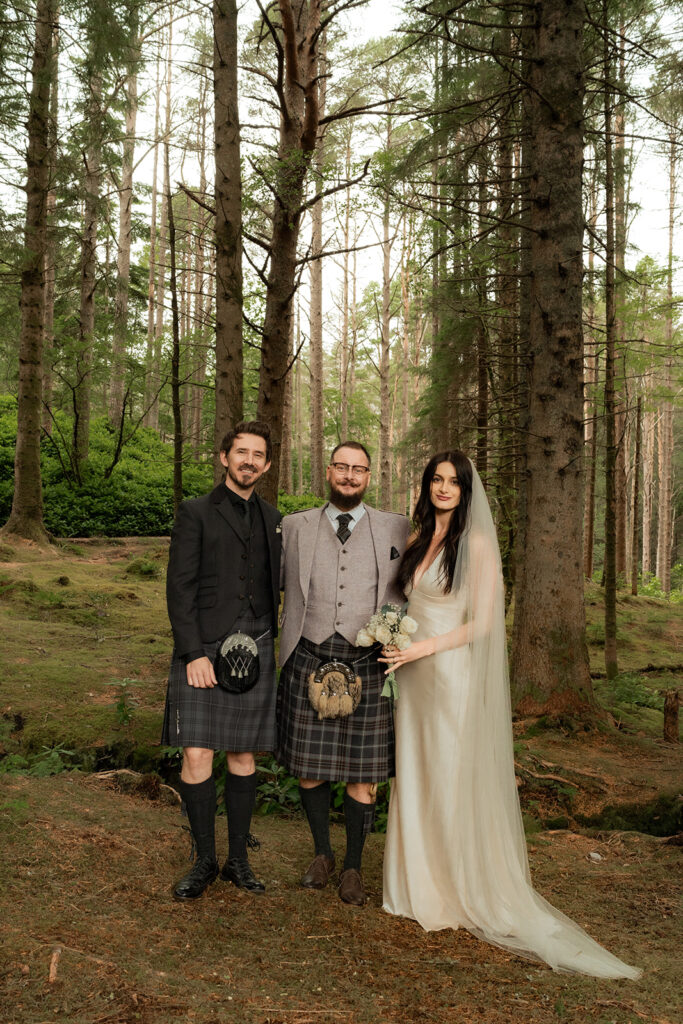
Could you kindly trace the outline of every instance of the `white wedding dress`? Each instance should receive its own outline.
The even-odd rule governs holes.
[[[419,623],[413,640],[442,636],[443,651],[404,666],[397,674],[396,750],[397,776],[392,783],[384,864],[384,910],[415,920],[426,930],[463,927],[482,939],[519,954],[548,963],[554,969],[610,978],[637,978],[641,972],[613,956],[533,890],[515,781],[500,556],[485,493],[475,470],[470,528],[460,543],[453,590],[446,595],[439,583],[440,557],[427,569],[409,596],[408,614]]]

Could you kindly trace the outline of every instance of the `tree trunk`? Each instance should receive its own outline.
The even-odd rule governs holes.
[[[642,532],[642,577],[644,584],[651,575],[652,522],[654,499],[654,471],[655,449],[655,412],[651,409],[646,409],[643,418],[643,457],[642,461],[643,473]],[[649,384],[646,389],[645,402],[647,403],[650,389]]]
[[[155,402],[155,394],[156,388],[152,379],[152,370],[154,354],[154,337],[156,298],[156,271],[157,232],[158,160],[160,124],[160,61],[156,63],[155,116],[150,231],[147,313],[147,325],[145,386],[144,390],[143,423],[144,427],[151,427],[153,416],[152,409]]]
[[[349,437],[349,406],[348,383],[349,359],[349,282],[351,237],[350,233],[351,193],[347,190],[345,198],[343,244],[344,249],[343,260],[342,301],[342,328],[340,350],[340,431],[341,439],[346,441]],[[348,180],[351,174],[351,133],[348,134],[345,158],[345,172]]]
[[[183,498],[182,484],[183,433],[180,394],[180,329],[177,280],[176,230],[172,195],[170,189],[169,151],[170,145],[168,134],[164,143],[164,176],[167,188],[166,203],[168,214],[168,235],[169,247],[172,330],[171,383],[174,433],[174,458],[173,487],[174,513],[176,513]]]
[[[591,581],[593,572],[594,527],[595,523],[595,491],[597,468],[597,440],[598,418],[597,391],[599,354],[595,334],[595,295],[594,264],[595,260],[594,243],[592,234],[589,243],[588,286],[588,300],[587,317],[589,328],[589,336],[584,342],[584,450],[587,463],[584,509],[584,577]],[[594,172],[590,186],[589,200],[590,204],[589,227],[594,234],[597,227],[597,197],[598,186],[597,173],[598,161],[595,153],[594,158]]]
[[[529,355],[528,438],[526,460],[527,489],[524,570],[516,593],[513,691],[515,704],[522,715],[582,712],[593,703],[585,634],[582,541],[583,480],[581,455],[583,446],[582,371],[582,269],[583,217],[582,202],[583,124],[582,5],[578,0],[543,0],[537,5],[530,72],[531,272]]]
[[[677,150],[675,137],[672,132],[669,161],[669,233],[667,283],[666,350],[664,385],[667,395],[662,405],[659,420],[659,491],[657,553],[656,573],[665,594],[669,595],[671,588],[671,558],[673,535],[673,451],[674,447],[673,424],[673,403],[670,397],[673,381],[673,254],[676,194]]]
[[[380,357],[379,367],[380,405],[379,457],[380,483],[379,508],[388,511],[392,509],[392,472],[390,388],[391,356],[391,255],[392,241],[390,237],[390,208],[388,194],[384,201],[382,255],[383,255]],[[391,118],[387,129],[386,152],[389,153],[391,148]]]
[[[274,188],[277,199],[274,204],[259,380],[258,417],[270,424],[273,447],[272,465],[262,490],[263,496],[275,504],[277,498],[285,379],[288,372],[288,350],[296,269],[297,249],[306,176],[318,135],[319,121],[318,92],[318,51],[320,35],[321,0],[278,0],[282,24],[282,107]]]
[[[242,289],[242,195],[240,157],[240,130],[238,100],[238,41],[236,0],[214,0],[213,12],[214,32],[214,52],[213,65],[215,118],[216,294],[216,357],[214,445],[214,482],[219,483],[226,474],[219,460],[220,442],[228,430],[243,418]],[[275,492],[278,477],[275,471]]]
[[[663,739],[667,742],[679,743],[679,714],[680,696],[678,691],[674,689],[665,691]]]
[[[293,371],[287,373],[284,398],[281,456],[279,490],[289,494],[293,492],[292,459],[293,394]],[[290,350],[290,362],[294,354],[294,316],[290,320],[291,327]]]
[[[642,419],[642,398],[640,395],[637,400],[636,429],[635,443],[633,489],[632,518],[631,561],[631,592],[635,597],[638,593],[638,575],[639,553],[638,549],[639,533],[638,525],[639,521],[638,515],[639,497],[641,449]]]
[[[54,315],[57,253],[56,228],[56,181],[58,154],[59,80],[59,11],[57,2],[54,8],[55,23],[53,29],[51,69],[52,79],[50,86],[50,107],[48,135],[49,181],[47,201],[47,235],[45,265],[45,299],[42,368],[43,383],[42,388],[42,424],[45,431],[50,431],[52,427],[51,411],[52,403],[52,380],[53,372],[52,361],[54,338]]]
[[[138,101],[138,70],[141,54],[141,45],[136,31],[131,46],[131,54],[127,72],[125,137],[123,141],[121,175],[119,194],[119,219],[116,292],[113,329],[112,369],[109,412],[109,418],[113,424],[118,423],[123,414],[123,400],[125,385],[125,362],[128,333],[128,305],[129,301],[132,223],[133,179]]]
[[[613,167],[611,93],[609,82],[611,72],[610,43],[607,31],[607,0],[603,0],[605,35],[605,92],[604,99],[605,121],[605,183],[606,205],[605,284],[605,492],[604,600],[605,604],[605,661],[607,678],[612,680],[618,673],[616,634],[617,560],[617,514],[616,471],[618,448],[616,432],[615,381],[615,346],[616,324],[615,291],[614,178]]]
[[[324,379],[323,352],[323,268],[321,255],[323,247],[323,200],[318,198],[311,212],[312,228],[311,241],[310,288],[310,388],[311,418],[310,446],[311,454],[311,485],[313,494],[322,497],[325,493],[324,452],[324,416],[323,401]],[[314,163],[316,195],[322,195],[324,184],[324,138],[322,134],[318,140]],[[326,85],[324,56],[325,38],[324,33],[321,43],[321,78],[319,84],[319,116],[323,116],[326,94]]]
[[[90,88],[91,93],[88,105],[88,130],[90,134],[90,141],[83,155],[85,166],[84,189],[85,193],[81,251],[79,320],[73,396],[74,414],[73,437],[74,460],[79,477],[81,466],[88,457],[92,372],[95,326],[95,293],[97,281],[97,240],[101,182],[100,122],[102,81],[96,72],[91,79]]]
[[[48,542],[44,526],[40,458],[40,438],[42,375],[43,320],[45,298],[45,259],[47,240],[47,199],[49,187],[49,115],[53,52],[53,28],[56,15],[52,0],[37,0],[29,102],[26,192],[27,196],[24,241],[24,256],[21,277],[21,331],[19,349],[18,423],[15,457],[14,491],[10,516],[3,530],[4,535],[12,535],[42,544]]]

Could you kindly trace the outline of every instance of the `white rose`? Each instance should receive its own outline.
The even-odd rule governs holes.
[[[394,639],[393,643],[396,648],[400,651],[404,651],[411,645],[411,641],[409,637],[404,634],[399,633]]]
[[[412,635],[418,629],[418,623],[411,616],[405,615],[401,621],[400,626],[400,631],[408,635]]]
[[[392,634],[390,629],[385,626],[379,626],[375,632],[375,636],[377,640],[384,645],[390,644],[392,640]]]
[[[375,641],[374,638],[366,628],[361,628],[357,635],[356,642],[356,646],[368,647],[373,645]]]
[[[390,625],[394,625],[398,620],[398,614],[394,611],[390,611],[385,614],[384,618],[386,624]]]

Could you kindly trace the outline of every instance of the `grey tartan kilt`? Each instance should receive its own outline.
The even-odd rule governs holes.
[[[259,653],[260,675],[257,684],[249,691],[241,695],[231,694],[217,686],[207,690],[188,686],[185,663],[174,652],[170,668],[161,743],[166,746],[207,748],[217,751],[244,752],[272,752],[275,746],[275,715],[276,681],[272,628],[272,616],[269,614],[258,618],[249,615],[241,616],[235,623],[231,632],[242,631],[256,639]],[[213,661],[222,639],[204,645],[205,654]]]
[[[304,778],[335,781],[364,782],[380,782],[395,775],[395,745],[392,701],[380,696],[384,681],[384,667],[377,662],[375,653],[356,667],[356,674],[362,678],[362,696],[356,711],[346,717],[320,720],[308,700],[308,678],[320,663],[336,659],[352,663],[368,655],[368,649],[355,647],[336,633],[318,646],[302,638],[282,669],[277,694],[278,741],[275,758],[292,774]]]

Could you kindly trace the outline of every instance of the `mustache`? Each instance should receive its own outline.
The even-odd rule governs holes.
[[[238,471],[242,471],[249,470],[247,471],[257,472],[257,468],[256,467],[249,464],[244,464],[239,467]]]

